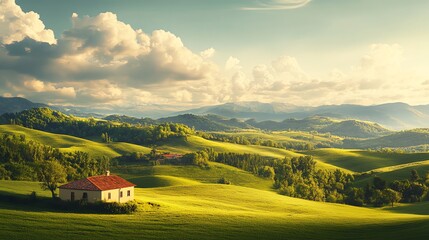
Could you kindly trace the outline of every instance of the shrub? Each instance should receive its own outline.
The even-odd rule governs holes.
[[[225,184],[229,185],[232,183],[230,181],[223,177],[221,178],[216,182],[220,184]]]

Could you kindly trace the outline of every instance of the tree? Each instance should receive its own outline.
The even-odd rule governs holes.
[[[364,191],[360,188],[355,188],[353,187],[349,189],[348,190],[346,194],[345,203],[351,205],[358,206],[362,206],[364,203]]]
[[[39,181],[42,181],[41,186],[43,190],[50,190],[52,194],[52,198],[56,198],[56,194],[55,192],[59,185],[59,184],[67,182],[66,181],[66,177],[67,175],[65,169],[58,161],[54,160],[49,160],[41,163],[39,167],[39,171],[38,173],[39,177]]]
[[[376,176],[375,178],[374,176],[373,183],[374,189],[380,190],[384,190],[387,186],[387,184],[385,180],[381,179],[381,178]]]
[[[389,188],[388,188],[384,190],[383,191],[383,196],[390,202],[392,207],[393,207],[394,203],[396,203],[400,201],[402,196],[400,195],[402,194]]]
[[[411,169],[411,174],[410,178],[411,182],[415,182],[420,180],[420,177],[418,173],[414,168],[412,171]]]

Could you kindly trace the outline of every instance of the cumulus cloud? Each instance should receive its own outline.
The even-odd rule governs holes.
[[[9,44],[15,41],[20,41],[27,37],[41,42],[46,42],[50,44],[55,44],[56,42],[53,31],[49,29],[45,29],[45,25],[43,23],[40,19],[38,14],[32,11],[27,13],[23,12],[21,8],[17,4],[16,6],[15,0],[0,0],[0,42],[4,44]]]
[[[207,59],[213,57],[215,53],[215,49],[214,48],[210,48],[205,50],[201,52],[200,53],[201,57],[205,59]]]
[[[259,10],[284,10],[300,8],[306,6],[309,2],[310,4],[311,0],[264,0],[262,1],[258,1],[255,7],[244,7],[240,9],[245,10],[252,10],[250,11]]]
[[[177,89],[181,86],[189,85],[189,81],[211,81],[218,73],[217,65],[209,60],[215,53],[215,49],[209,48],[199,53],[195,53],[186,47],[180,38],[170,32],[163,30],[156,30],[149,34],[140,29],[133,29],[130,25],[120,21],[115,14],[109,12],[100,14],[96,16],[79,16],[76,12],[71,15],[72,26],[62,34],[60,38],[56,40],[51,30],[45,28],[38,15],[33,12],[25,13],[14,1],[2,0],[0,12],[0,38],[3,44],[0,48],[0,72],[2,76],[9,75],[0,81],[0,85],[20,91],[28,91],[30,96],[48,92],[60,96],[68,97],[77,96],[76,101],[88,100],[88,102],[125,103],[127,98],[123,92],[128,90],[147,88],[158,89],[163,87]],[[188,102],[193,96],[187,89],[178,94],[160,94],[165,96],[157,99],[161,101],[168,99],[182,99]],[[0,93],[4,94],[9,90],[5,89]],[[142,94],[139,100],[148,95]],[[156,99],[155,95],[151,95],[152,99]],[[11,82],[14,78],[19,80]]]
[[[69,97],[73,98],[76,97],[76,93],[74,88],[72,87],[57,87],[57,85],[52,83],[46,83],[42,81],[35,79],[31,79],[33,80],[27,80],[23,82],[23,86],[28,90],[40,93],[40,92],[45,93],[55,93],[64,97]]]
[[[121,21],[114,13],[102,13],[95,16],[79,16],[76,12],[71,15],[72,25],[58,39],[54,38],[53,32],[45,27],[37,14],[32,12],[26,13],[11,0],[0,0],[0,95],[7,96],[23,95],[34,101],[56,103],[69,103],[82,106],[112,107],[129,108],[159,104],[189,106],[214,104],[232,101],[248,101],[285,102],[301,105],[314,105],[348,103],[373,103],[379,101],[404,101],[415,98],[426,99],[426,92],[428,88],[427,77],[422,77],[403,67],[404,57],[404,50],[399,44],[372,44],[361,57],[357,56],[355,64],[346,69],[334,69],[326,74],[315,76],[307,72],[293,56],[283,55],[270,61],[251,66],[244,66],[238,57],[229,57],[219,66],[210,60],[216,53],[216,49],[208,48],[200,52],[193,52],[182,42],[181,38],[172,33],[162,29],[147,33]],[[304,6],[310,1],[289,0],[265,2],[264,9],[282,9]]]
[[[225,70],[231,70],[235,68],[240,68],[242,67],[238,64],[240,64],[240,60],[237,58],[230,56],[227,60],[225,64]]]

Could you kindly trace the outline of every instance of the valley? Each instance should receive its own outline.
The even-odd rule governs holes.
[[[315,165],[314,175],[327,177],[332,175],[317,175],[317,171],[332,172],[340,171],[343,176],[354,176],[354,180],[344,186],[348,189],[363,189],[368,184],[372,185],[374,177],[379,177],[389,184],[396,180],[410,179],[410,174],[413,169],[424,179],[429,167],[429,152],[412,150],[407,151],[403,148],[384,148],[378,148],[386,137],[391,142],[403,141],[404,134],[427,134],[423,129],[399,132],[384,132],[382,136],[362,138],[335,135],[329,132],[307,131],[303,129],[281,129],[270,131],[254,128],[237,128],[238,120],[233,121],[234,126],[220,131],[195,131],[186,127],[196,127],[191,124],[165,122],[152,127],[159,123],[119,122],[123,117],[110,120],[76,117],[45,109],[34,109],[14,115],[8,115],[2,119],[14,117],[13,124],[0,124],[0,135],[5,136],[13,135],[57,149],[64,153],[85,152],[93,159],[106,158],[111,159],[110,171],[137,185],[135,199],[140,205],[138,212],[127,215],[110,215],[87,213],[79,213],[57,210],[38,204],[23,205],[5,200],[0,201],[0,219],[14,219],[0,227],[0,238],[39,236],[50,239],[62,234],[70,237],[80,232],[80,239],[91,239],[102,236],[95,229],[107,229],[102,235],[115,238],[129,232],[124,239],[131,239],[143,235],[151,239],[219,239],[248,239],[257,235],[259,239],[282,239],[286,238],[301,239],[340,239],[353,238],[378,239],[382,236],[400,240],[402,234],[412,234],[416,237],[426,237],[429,224],[426,194],[416,203],[395,203],[393,207],[386,205],[374,208],[369,202],[356,208],[349,192],[341,187],[317,201],[288,197],[290,188],[276,186],[278,182],[263,176],[256,172],[210,160],[205,165],[156,163],[144,159],[149,158],[154,151],[158,154],[169,153],[185,155],[204,152],[209,149],[215,153],[241,157],[257,156],[268,164],[284,159],[300,160],[306,156],[312,156]],[[4,199],[13,196],[26,199],[33,190],[37,197],[47,201],[51,193],[40,190],[40,183],[26,180],[25,174],[14,180],[0,180],[0,196]],[[425,145],[425,137],[418,138],[414,138],[411,148]],[[117,141],[116,137],[121,137],[121,129],[130,133],[129,141]],[[359,148],[358,144],[371,143],[374,148]],[[77,124],[91,132],[74,131]],[[37,222],[37,227],[23,232],[18,229],[33,226]],[[129,158],[135,156],[148,156],[142,160]],[[37,116],[37,121],[31,120],[32,116]],[[58,219],[62,219],[63,224],[57,224]],[[273,165],[276,175],[278,169]],[[144,134],[145,138],[140,138],[140,134]],[[6,163],[5,170],[10,169]]]

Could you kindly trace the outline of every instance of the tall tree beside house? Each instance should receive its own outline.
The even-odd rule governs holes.
[[[43,190],[50,190],[52,194],[52,198],[56,198],[56,194],[55,192],[59,185],[66,182],[66,179],[67,175],[65,169],[58,161],[54,160],[49,160],[41,163],[40,162],[38,174],[39,178],[39,181],[41,181],[41,186]]]

